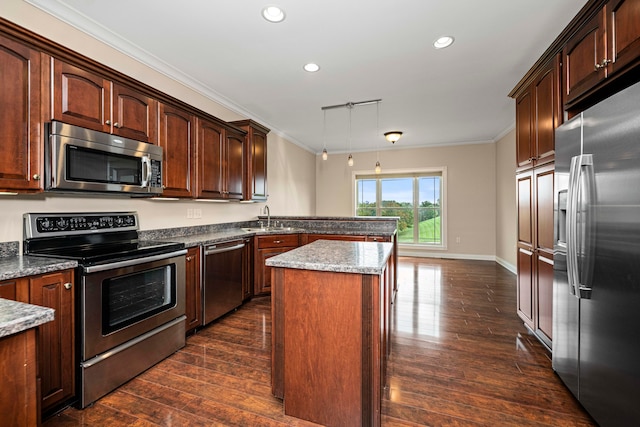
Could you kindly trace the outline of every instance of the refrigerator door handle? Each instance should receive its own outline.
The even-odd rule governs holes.
[[[567,268],[567,275],[570,292],[573,295],[579,297],[577,285],[577,277],[578,273],[577,266],[577,210],[578,182],[579,156],[575,156],[571,158],[570,170],[568,182],[567,199],[566,232],[567,260],[566,258]]]
[[[580,255],[576,257],[577,284],[580,298],[590,299],[592,290],[591,286],[592,282],[594,237],[593,204],[595,197],[595,185],[592,154],[584,154],[580,156],[578,168],[578,176],[577,181],[579,186],[577,193],[576,220],[579,208],[580,220],[576,227],[581,224],[580,232],[577,236],[576,255]],[[580,248],[580,254],[577,253]]]
[[[593,159],[591,153],[572,157],[569,178],[567,209],[567,274],[571,294],[579,298],[590,298],[592,289],[590,285],[593,266],[593,257],[591,253],[593,249],[593,235],[592,228],[593,220],[592,207],[594,194]]]

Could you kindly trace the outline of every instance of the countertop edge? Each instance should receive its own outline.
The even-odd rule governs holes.
[[[55,310],[51,308],[39,306],[21,302],[0,298],[0,333],[0,337],[4,337],[19,333],[51,321],[55,320]]]

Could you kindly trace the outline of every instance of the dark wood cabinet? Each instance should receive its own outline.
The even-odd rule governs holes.
[[[518,303],[517,312],[526,325],[530,327],[545,344],[551,347],[552,331],[551,332],[553,293],[553,198],[554,172],[553,163],[518,174],[516,179],[517,185],[518,220],[517,235],[517,266],[518,270],[517,283],[517,299]]]
[[[568,41],[563,50],[564,82],[564,103],[567,104],[572,102],[595,86],[606,77],[606,65],[604,12],[602,9],[594,16]]]
[[[38,327],[37,342],[38,380],[41,401],[39,406],[45,415],[53,412],[75,395],[75,361],[74,344],[75,340],[74,329],[74,277],[72,269],[0,282],[0,297],[55,309],[55,319]]]
[[[200,246],[189,248],[186,257],[186,277],[185,288],[186,311],[185,330],[187,333],[202,325],[203,320],[202,315],[202,300],[201,277]]]
[[[179,108],[161,103],[159,107],[160,126],[159,133],[159,145],[164,149],[163,156],[163,197],[184,197],[191,198],[196,196],[195,184],[196,178],[195,155],[195,117]]]
[[[46,414],[74,396],[75,391],[74,312],[73,272],[69,270],[47,274],[29,279],[30,296],[30,303],[55,309],[55,320],[40,326],[38,332],[38,360],[42,406],[42,411]]]
[[[41,85],[43,72],[41,65],[43,61],[41,53],[15,41],[0,35],[0,120],[2,127],[0,134],[0,190],[5,191],[30,192],[38,192],[43,190],[42,177],[43,161],[42,157],[41,110],[43,102]]]
[[[607,85],[604,81],[622,75],[640,63],[640,0],[609,0],[592,17],[583,24],[575,34],[567,42],[563,49],[564,73],[564,104],[570,107],[584,100],[594,92]],[[630,81],[638,81],[633,76]],[[605,95],[611,92],[605,90]]]
[[[231,123],[247,132],[245,146],[245,175],[244,179],[245,185],[245,200],[263,201],[267,200],[268,195],[267,188],[267,136],[269,129],[251,120],[244,120]]]
[[[227,128],[224,124],[202,119],[198,119],[197,157],[198,161],[198,183],[197,198],[234,199],[239,200],[243,198],[243,172],[245,135],[241,131]]]
[[[272,234],[273,235],[256,236],[254,242],[254,295],[263,295],[271,293],[271,267],[265,266],[265,260],[271,257],[291,250],[299,246],[300,239],[298,234],[288,234],[284,235]]]
[[[555,141],[554,136],[555,130],[562,122],[562,110],[560,100],[560,58],[558,54],[552,59],[540,71],[529,86],[524,89],[516,98],[516,166],[522,169],[553,161],[555,152]]]
[[[306,244],[311,243],[317,240],[332,240],[355,241],[366,241],[367,237],[363,235],[355,235],[333,234],[324,234],[308,233],[301,236],[301,244]]]
[[[157,101],[141,92],[112,81],[98,74],[67,63],[57,59],[53,59],[53,104],[52,119],[95,130],[154,144],[158,144]]]

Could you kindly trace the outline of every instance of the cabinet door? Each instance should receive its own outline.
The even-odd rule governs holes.
[[[551,255],[541,251],[536,254],[536,288],[537,296],[536,318],[537,330],[543,333],[546,338],[547,345],[551,346],[552,334],[553,295],[553,279],[554,275],[553,268],[553,260]]]
[[[533,159],[533,102],[530,87],[526,92],[522,93],[516,100],[516,162],[518,167],[522,167],[531,166]]]
[[[202,325],[202,296],[200,284],[201,283],[200,270],[200,247],[189,248],[186,257],[186,290],[185,294],[186,304],[186,321],[185,330],[188,332]]]
[[[27,303],[29,302],[29,297],[28,280],[20,278],[0,282],[0,298]]]
[[[73,280],[72,271],[63,271],[30,278],[30,303],[55,309],[55,320],[40,326],[38,334],[38,359],[42,405],[43,412],[68,399],[74,395],[75,376],[74,347],[74,301]]]
[[[272,267],[266,266],[265,261],[269,258],[286,252],[293,249],[293,247],[284,247],[280,248],[275,248],[261,249],[257,251],[256,262],[255,267],[256,271],[254,287],[254,295],[267,294],[271,292],[271,273]]]
[[[524,245],[533,250],[533,179],[531,171],[519,174],[516,176],[517,185],[517,201],[518,223],[518,234],[517,239],[519,244]]]
[[[553,198],[554,196],[554,170],[553,165],[535,169],[533,176],[535,196],[534,204],[535,208],[535,242],[536,248],[546,250],[552,253],[554,244],[553,238],[554,234]]]
[[[226,133],[225,154],[225,180],[226,184],[225,193],[225,198],[243,200],[243,182],[244,152],[245,136],[227,128]]]
[[[197,173],[198,185],[197,196],[203,198],[224,198],[224,178],[223,174],[224,162],[224,151],[225,137],[223,128],[217,124],[206,120],[198,119],[198,137],[197,144],[198,168]]]
[[[555,148],[555,129],[561,122],[562,118],[560,102],[560,77],[559,73],[560,65],[560,59],[557,55],[546,67],[534,81],[533,86],[534,112],[534,117],[533,132],[535,137],[533,155],[536,165],[554,160]]]
[[[248,165],[251,169],[249,187],[250,194],[246,196],[254,200],[267,200],[267,138],[265,133],[254,130],[252,136],[250,149],[251,155]]]
[[[42,189],[42,182],[40,178],[42,174],[42,144],[40,107],[41,103],[41,58],[40,53],[14,41],[0,36],[0,120],[2,127],[0,134],[0,190],[17,190],[38,191]]]
[[[111,128],[111,86],[110,82],[101,76],[60,61],[54,58],[53,63],[53,119],[67,123],[103,132],[110,132]]]
[[[602,9],[578,31],[567,43],[563,51],[564,83],[564,104],[570,103],[583,94],[587,92],[608,75],[605,67],[601,66],[606,54],[605,49],[605,36]]]
[[[156,100],[139,92],[116,83],[113,83],[112,88],[113,93],[112,112],[112,125],[111,132],[120,136],[133,139],[144,142],[158,144],[158,123],[157,119],[158,111],[158,104]]]
[[[174,197],[195,197],[195,153],[194,138],[195,120],[192,115],[169,105],[160,104],[159,110],[160,118],[160,134],[159,145],[164,149],[163,176],[163,196]]]
[[[609,53],[608,58],[611,62],[609,65],[609,72],[612,74],[622,69],[631,63],[636,62],[640,59],[640,24],[640,0],[611,0],[606,4],[607,22],[607,37]]]
[[[533,317],[534,297],[533,284],[534,286],[534,255],[532,251],[524,248],[518,248],[517,261],[517,268],[518,272],[517,279],[517,313],[526,324],[533,329],[534,327]]]

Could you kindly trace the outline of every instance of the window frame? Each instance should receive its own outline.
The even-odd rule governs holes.
[[[448,202],[447,185],[447,166],[438,167],[411,169],[402,169],[384,170],[381,174],[376,174],[369,170],[352,171],[351,202],[352,215],[357,217],[357,180],[359,176],[372,177],[375,175],[375,179],[384,178],[385,176],[408,175],[419,175],[423,174],[426,176],[439,174],[441,177],[441,195],[440,208],[441,240],[440,244],[414,243],[398,242],[400,249],[418,249],[441,250],[447,250],[447,206]],[[376,193],[380,192],[378,184],[376,185]],[[380,198],[380,194],[376,194],[376,199]],[[414,210],[418,208],[414,201]],[[414,188],[414,199],[417,197]],[[365,215],[360,217],[367,218]]]

